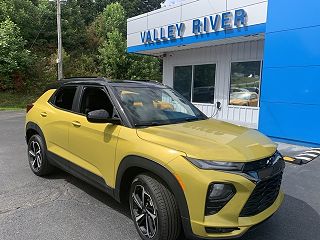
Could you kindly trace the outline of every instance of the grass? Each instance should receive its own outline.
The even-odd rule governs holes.
[[[37,98],[38,96],[35,94],[20,93],[12,92],[0,92],[0,111],[7,110],[18,110],[25,109],[27,104],[33,103]]]

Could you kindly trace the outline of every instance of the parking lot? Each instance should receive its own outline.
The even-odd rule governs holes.
[[[66,173],[59,171],[47,178],[39,178],[32,174],[28,166],[24,133],[24,112],[0,112],[0,240],[39,239],[83,239],[87,240],[94,239],[140,239],[129,216],[127,209],[105,194],[84,182]],[[298,240],[309,239],[319,239],[320,233],[320,160],[317,159],[303,166],[287,164],[284,178],[283,189],[286,195],[284,203],[280,210],[270,219],[245,235],[241,239],[251,240],[282,239]]]

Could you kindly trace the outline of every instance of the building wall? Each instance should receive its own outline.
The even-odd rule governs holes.
[[[263,75],[259,129],[266,134],[272,137],[281,139],[284,141],[292,141],[304,144],[316,145],[320,145],[320,46],[319,42],[320,36],[320,18],[318,18],[320,6],[320,0],[314,0],[296,1],[288,0],[269,0],[267,27],[266,25],[265,57]],[[290,5],[290,11],[285,11],[288,7]]]
[[[257,128],[259,113],[259,107],[252,107],[230,106],[228,105],[229,99],[229,90],[230,80],[231,62],[251,61],[262,60],[263,58],[264,40],[257,40],[255,41],[251,41],[208,47],[178,51],[168,53],[164,59],[163,74],[163,82],[169,86],[173,86],[174,67],[177,66],[192,65],[212,63],[216,63],[215,100],[222,102],[222,108],[215,117],[215,118],[243,125],[250,127]],[[210,117],[215,111],[215,105],[213,104],[194,103],[200,110]]]

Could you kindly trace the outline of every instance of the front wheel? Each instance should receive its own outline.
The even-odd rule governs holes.
[[[154,177],[142,174],[136,177],[132,183],[130,191],[129,199],[131,215],[139,234],[143,240],[176,240],[180,234],[181,228],[181,221],[176,201],[173,194],[168,189],[168,188]]]

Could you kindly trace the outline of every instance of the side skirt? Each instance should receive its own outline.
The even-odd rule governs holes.
[[[80,179],[101,190],[114,198],[115,198],[114,189],[110,187],[105,183],[104,179],[99,176],[96,175],[87,170],[82,168],[75,164],[55,154],[49,151],[47,151],[47,156],[49,160],[50,164],[51,164],[63,170]]]

